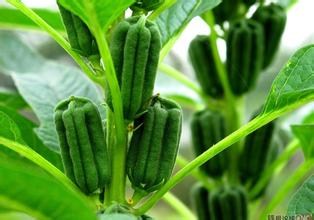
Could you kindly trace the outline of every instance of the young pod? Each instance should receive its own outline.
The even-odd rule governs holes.
[[[59,3],[59,0],[57,0],[58,5],[59,9],[67,34],[69,42],[73,50],[80,54],[81,55],[88,58],[92,60],[100,59],[99,57],[99,53],[96,41],[93,36],[91,32],[87,26],[79,17],[75,15],[65,8]]]
[[[214,17],[215,15],[215,20],[217,24],[221,24],[226,21],[230,21],[237,18],[240,8],[241,4],[241,0],[223,0],[218,6],[213,9]]]
[[[197,79],[203,91],[207,94],[214,98],[221,98],[223,95],[223,90],[222,86],[220,82],[219,75],[215,63],[211,46],[209,40],[210,36],[199,35],[195,38],[194,38],[190,44],[188,52],[189,52],[189,56],[196,75],[196,79]]]
[[[209,192],[205,187],[200,184],[197,184],[193,186],[192,191],[192,202],[194,206],[194,209],[196,213],[197,217],[198,220],[208,220],[210,219],[209,204]]]
[[[150,21],[146,20],[144,16],[140,17],[132,17],[119,23],[113,32],[110,48],[112,57],[115,67],[116,74],[120,88],[122,97],[124,114],[125,118],[132,121],[138,113],[147,107],[152,96],[159,58],[159,54],[161,46],[160,36],[157,25]],[[111,96],[110,93],[107,97],[107,103],[112,106]]]
[[[229,32],[227,38],[227,68],[230,86],[234,94],[239,96],[247,92],[255,86],[256,82],[258,76],[261,71],[263,62],[264,40],[264,35],[262,26],[258,23],[252,20],[243,19],[231,24]]]
[[[247,196],[244,190],[239,186],[224,186],[214,190],[209,194],[209,212],[210,214],[208,219],[213,220],[248,220],[248,203]]]
[[[131,7],[132,10],[145,10],[147,12],[157,9],[160,6],[166,1],[164,0],[137,0]]]
[[[66,175],[85,193],[88,194],[92,193],[98,189],[103,188],[110,178],[109,161],[102,121],[96,105],[86,98],[76,97],[71,97],[59,103],[56,108],[54,117],[55,121],[56,129],[59,140],[61,155]]]
[[[248,220],[248,205],[247,196],[244,190],[239,186],[224,186],[217,188],[210,192],[204,187],[200,185],[196,185],[192,190],[192,194],[197,215],[198,220]]]
[[[258,22],[262,25],[264,32],[264,41],[265,39],[264,48],[265,46],[264,53],[264,58],[263,67],[266,68],[272,61],[278,49],[282,35],[284,31],[286,23],[287,17],[285,9],[279,5],[274,3],[269,4],[271,5],[264,6],[260,6],[253,15],[252,19]]]
[[[171,175],[176,159],[181,131],[182,117],[182,110],[177,104],[172,101],[158,97],[152,101],[152,104],[142,116],[135,120],[134,124],[135,130],[132,137],[127,157],[127,173],[130,180],[135,191],[144,191],[147,193],[157,190],[168,180]]]
[[[275,126],[275,122],[271,122],[258,129],[246,137],[244,142],[244,146],[240,155],[239,164],[239,172],[240,178],[242,183],[246,185],[251,189],[258,180],[259,180],[260,176],[266,167],[268,163],[276,158],[278,152],[273,144],[273,137]]]
[[[223,139],[227,134],[224,116],[219,112],[215,112],[206,108],[205,110],[198,112],[194,114],[192,119],[191,126],[192,139],[194,151],[196,156],[198,156],[207,150],[211,147],[216,143]],[[229,156],[228,151],[224,151],[208,161],[200,167],[202,170],[210,176],[218,177],[222,175],[227,168],[229,163]]]

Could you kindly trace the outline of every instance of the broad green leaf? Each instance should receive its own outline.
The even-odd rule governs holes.
[[[21,12],[18,10],[4,7],[0,7],[0,28],[4,27],[5,28],[19,28],[28,29],[41,30],[39,26],[37,25],[27,17]],[[37,14],[51,26],[55,29],[59,31],[64,31],[64,28],[59,13],[55,11],[51,11],[46,9],[33,9]]]
[[[6,114],[4,112],[0,111],[0,123],[1,127],[0,132],[0,136],[4,137],[11,140],[15,141],[19,143],[24,144],[24,142],[23,140],[19,129],[15,122]]]
[[[52,151],[45,146],[44,146],[42,142],[37,136],[34,130],[37,126],[32,122],[24,117],[13,110],[5,107],[4,106],[0,106],[0,112],[4,113],[14,121],[20,132],[21,139],[30,147],[42,156],[51,163],[58,168],[58,169],[63,170],[63,166],[61,160],[61,158],[59,154]]]
[[[291,125],[292,131],[295,136],[300,142],[303,152],[304,155],[306,159],[313,159],[314,157],[314,137],[313,133],[314,125],[314,112],[312,112],[304,118],[303,123],[299,125]]]
[[[283,7],[288,9],[297,3],[299,0],[276,0],[275,2]]]
[[[9,107],[17,110],[25,108],[28,106],[24,99],[17,93],[12,91],[0,89],[0,106],[9,106]]]
[[[287,216],[304,215],[314,214],[314,199],[313,201],[314,195],[314,177],[313,175],[307,179],[294,195],[290,201],[289,204],[287,213],[289,215]]]
[[[104,0],[60,0],[60,2],[63,6],[71,11],[75,14],[79,16],[87,25],[93,28],[94,22],[99,22],[98,23],[104,31],[109,27],[112,22],[124,13],[124,11],[136,0],[116,0],[112,1]]]
[[[263,110],[264,115],[274,112],[283,112],[287,110],[295,108],[310,101],[314,99],[314,45],[310,45],[299,50],[290,58],[288,62],[273,82],[272,87]]]
[[[104,118],[104,108],[99,106],[103,103],[100,93],[95,85],[76,68],[59,64],[55,62],[47,61],[37,53],[24,44],[16,35],[8,32],[0,32],[0,71],[12,76],[19,92],[25,100],[32,108],[40,121],[40,127],[36,131],[44,145],[55,151],[59,151],[57,137],[53,120],[54,109],[58,102],[72,95],[86,97],[94,101],[99,107]]]
[[[300,142],[303,152],[304,155],[306,159],[313,159],[314,157],[314,137],[313,133],[314,129],[314,124],[306,124],[302,125],[293,125],[292,128],[293,133]]]
[[[161,33],[162,39],[162,44],[165,45],[170,39],[174,38],[179,35],[189,22],[195,17],[200,15],[206,11],[211,9],[218,5],[222,0],[188,0],[190,1],[182,0],[178,0],[175,4],[160,14],[156,21],[156,22],[159,27]]]
[[[11,220],[35,220],[34,218],[27,215],[23,213],[13,212],[7,212],[1,213],[1,207],[0,210],[0,219]]]
[[[61,183],[57,181],[52,177],[44,172],[32,169],[30,167],[19,164],[15,164],[15,161],[9,160],[4,161],[0,159],[0,207],[16,211],[23,212],[38,219],[78,220],[76,219],[85,220],[96,220],[96,215],[92,209],[88,200],[83,194],[79,194],[70,190]]]

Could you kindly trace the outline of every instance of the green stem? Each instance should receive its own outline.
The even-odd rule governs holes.
[[[174,4],[175,4],[177,0],[166,0],[161,6],[152,13],[151,14],[148,18],[151,20],[155,20],[162,12],[169,8]]]
[[[74,192],[81,193],[80,191],[74,183],[58,169],[54,166],[48,161],[36,152],[30,148],[28,147],[8,139],[1,137],[0,138],[0,146],[4,146],[8,148],[26,158],[34,163],[43,169],[54,177],[59,181],[64,184],[67,188]]]
[[[72,50],[70,44],[54,29],[32,10],[22,3],[21,1],[17,0],[7,0],[8,3],[15,7],[19,10],[30,19],[44,30],[66,51],[75,61],[89,78],[96,83],[102,85],[104,85],[104,79],[95,76],[93,71],[90,68],[78,54]]]
[[[267,115],[263,115],[256,118],[251,121],[222,140],[210,148],[202,154],[196,158],[174,175],[161,189],[154,194],[137,210],[137,214],[142,214],[149,210],[150,208],[154,206],[157,201],[166,193],[187,176],[196,168],[200,166],[210,159],[212,158],[224,150],[244,137],[278,117],[284,112],[282,111],[278,112],[274,112]]]
[[[197,94],[199,95],[202,100],[212,108],[221,109],[222,105],[222,103],[207,96],[202,90],[199,86],[198,86],[182,73],[174,68],[163,63],[160,63],[159,66],[159,70],[169,76],[173,78],[179,82],[186,86],[192,90]]]
[[[281,186],[279,190],[274,196],[270,202],[267,205],[263,211],[260,217],[260,220],[262,220],[267,219],[267,215],[273,212],[273,211],[277,206],[287,195],[289,193],[293,190],[309,171],[313,168],[314,164],[314,160],[312,159],[305,162],[297,168],[293,175],[291,175],[289,179]]]
[[[218,35],[215,28],[215,23],[214,16],[212,12],[213,11],[209,11],[204,14],[204,19],[210,28],[211,33],[210,34],[210,42],[215,63],[219,78],[223,88],[225,96],[225,100],[227,109],[226,108],[227,115],[228,129],[230,133],[234,131],[240,127],[240,122],[239,115],[237,111],[237,102],[234,96],[230,86],[228,77],[227,72],[219,54],[217,42],[218,38]],[[232,155],[229,168],[229,175],[232,182],[237,182],[238,180],[237,160],[239,148],[239,144],[235,144],[230,151]]]
[[[283,168],[285,164],[289,161],[294,154],[295,154],[299,147],[299,141],[295,140],[293,140],[285,149],[278,158],[267,167],[263,172],[259,180],[252,190],[250,192],[248,197],[253,198],[261,192],[267,184],[270,179],[276,171],[279,172],[278,168]]]
[[[111,120],[115,127],[114,132],[115,130],[116,143],[111,147],[112,172],[112,176],[109,191],[110,200],[115,201],[119,203],[125,203],[125,182],[126,178],[125,171],[125,165],[127,149],[127,130],[124,121],[124,119],[121,94],[113,63],[110,52],[109,47],[104,34],[96,16],[93,5],[90,1],[85,1],[85,6],[89,15],[89,24],[94,24],[89,27],[92,31],[95,37],[101,56],[101,57],[106,69],[106,76],[107,84],[109,88],[112,97],[113,113],[113,120]],[[106,91],[106,87],[102,88]],[[110,127],[112,125],[106,125]]]
[[[215,184],[214,183],[211,179],[199,169],[196,168],[191,174],[193,176],[202,183],[204,187],[205,187],[210,191],[214,188]],[[179,155],[177,157],[176,164],[182,167],[185,167],[189,163],[183,156]]]
[[[193,213],[187,206],[174,195],[171,193],[169,192],[164,195],[163,200],[176,210],[181,216],[182,218],[180,219],[193,220],[197,220],[196,216]]]

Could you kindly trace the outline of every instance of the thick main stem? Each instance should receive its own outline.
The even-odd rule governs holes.
[[[227,73],[224,65],[220,57],[217,44],[218,36],[215,27],[214,17],[212,11],[209,11],[204,14],[204,19],[210,28],[211,32],[209,41],[210,41],[211,48],[219,78],[223,88],[225,97],[226,107],[227,107],[226,112],[227,122],[229,133],[233,132],[239,128],[241,123],[239,117],[237,110],[237,103],[232,91],[230,85]],[[237,182],[238,178],[237,172],[237,161],[239,146],[235,145],[230,151],[232,155],[229,168],[229,176],[232,182]]]
[[[124,117],[123,113],[121,93],[116,75],[114,66],[106,39],[101,27],[100,26],[94,12],[93,7],[90,2],[86,2],[85,5],[90,15],[90,24],[94,24],[93,27],[90,27],[96,39],[101,56],[103,62],[105,66],[106,77],[107,83],[103,88],[106,92],[108,85],[112,99],[113,110],[112,114],[113,114],[112,120],[109,120],[111,124],[106,126],[114,127],[115,140],[110,142],[115,146],[109,146],[111,155],[112,164],[111,168],[112,172],[111,181],[109,189],[109,193],[110,201],[115,201],[119,203],[125,203],[125,183],[126,179],[125,169],[125,165],[127,149],[127,130],[124,121]]]

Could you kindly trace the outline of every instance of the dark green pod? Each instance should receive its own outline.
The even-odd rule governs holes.
[[[218,6],[213,9],[214,17],[215,15],[215,20],[217,24],[221,24],[226,21],[231,21],[237,18],[237,16],[238,16],[241,4],[241,0],[223,0]]]
[[[222,86],[220,82],[218,71],[216,67],[211,46],[209,40],[209,36],[199,35],[195,38],[194,38],[190,44],[188,52],[189,52],[189,56],[196,75],[196,77],[203,91],[214,98],[221,98],[223,95],[223,90]]]
[[[199,184],[196,184],[192,189],[192,201],[197,215],[197,219],[200,220],[210,220],[209,203],[209,191],[203,186]]]
[[[214,112],[206,108],[205,110],[195,113],[192,119],[191,126],[192,139],[194,151],[196,156],[198,156],[207,150],[212,146],[227,136],[227,133],[224,116],[219,112]],[[229,162],[229,156],[228,151],[224,151],[202,165],[200,168],[210,176],[218,177],[221,176],[228,167]]]
[[[284,31],[286,23],[287,17],[285,9],[277,4],[273,3],[266,6],[260,6],[253,15],[252,19],[260,23],[264,30],[264,37],[265,41],[264,46],[265,47],[264,52],[264,57],[263,68],[267,67],[272,61],[278,49],[282,35]]]
[[[145,10],[147,12],[157,9],[160,6],[166,1],[164,0],[137,0],[131,7],[132,10]]]
[[[95,191],[99,188],[103,188],[110,178],[109,160],[107,150],[104,131],[103,128],[101,118],[96,105],[86,98],[76,97],[70,97],[70,98],[59,103],[55,110],[55,122],[61,151],[61,155],[65,170],[66,175],[75,183],[78,185],[81,190],[87,194],[93,193]]]
[[[127,172],[130,180],[135,191],[140,190],[148,192],[154,191],[161,187],[170,177],[174,166],[178,148],[181,131],[182,117],[182,110],[177,104],[169,100],[158,97],[153,100],[152,105],[148,108],[146,113],[134,121],[134,126],[139,128],[134,131],[131,141],[127,157]]]
[[[240,155],[239,164],[239,172],[240,178],[242,183],[246,185],[251,189],[259,179],[261,174],[267,166],[268,163],[276,158],[276,154],[279,152],[272,146],[274,142],[272,142],[275,126],[275,122],[271,122],[266,125],[258,129],[246,137],[244,142],[244,146],[242,151]]]
[[[57,0],[58,5],[61,15],[67,34],[69,42],[73,50],[85,57],[93,57],[90,59],[94,59],[95,56],[99,58],[99,54],[97,44],[91,32],[87,26],[80,18],[69,11],[60,4],[59,5],[59,0]]]
[[[210,214],[208,219],[213,220],[248,220],[248,205],[247,196],[245,192],[241,187],[237,186],[226,186],[213,190],[209,195],[209,212]]]
[[[114,63],[118,81],[120,87],[123,103],[123,107],[125,118],[132,121],[138,113],[147,107],[152,96],[159,58],[159,53],[161,48],[160,35],[157,26],[152,22],[147,20],[143,17],[132,17],[118,24],[114,31],[110,47],[112,58]],[[107,98],[107,102],[111,107],[111,95],[109,94]]]
[[[227,38],[227,68],[230,85],[232,90],[235,95],[241,95],[247,92],[255,86],[258,76],[261,71],[263,63],[264,43],[264,37],[263,30],[262,26],[258,23],[252,20],[243,19],[231,24],[229,32]]]

